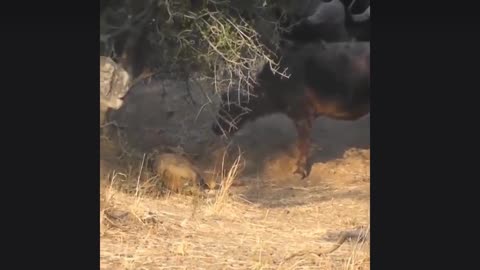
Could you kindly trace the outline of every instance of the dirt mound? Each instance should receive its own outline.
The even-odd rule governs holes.
[[[352,148],[352,149],[347,150],[342,158],[324,163],[318,163],[314,164],[311,174],[313,179],[341,183],[369,182],[370,180],[370,150]]]

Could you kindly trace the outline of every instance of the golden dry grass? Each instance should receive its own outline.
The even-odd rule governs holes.
[[[368,237],[359,241],[352,239],[344,243],[338,250],[323,256],[308,254],[285,260],[291,254],[301,251],[315,252],[332,246],[343,232],[362,226],[369,232],[369,201],[356,198],[354,193],[369,194],[369,184],[365,183],[345,186],[327,182],[322,186],[281,186],[266,182],[252,183],[244,187],[233,187],[232,183],[236,180],[244,157],[239,154],[225,175],[221,173],[220,189],[207,193],[204,198],[174,194],[160,195],[150,175],[140,177],[144,161],[136,160],[128,171],[114,166],[103,169],[108,170],[101,182],[101,238],[100,269],[345,269],[352,270],[369,269],[370,258]]]

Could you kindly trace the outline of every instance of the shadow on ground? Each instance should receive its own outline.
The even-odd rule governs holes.
[[[265,208],[280,208],[296,206],[301,206],[307,204],[311,204],[331,201],[346,200],[368,202],[370,198],[368,186],[359,186],[344,190],[338,190],[328,185],[324,184],[316,186],[307,187],[302,187],[294,185],[285,185],[281,186],[265,185],[259,186],[254,183],[234,192],[241,198],[249,202]]]
[[[289,174],[295,162],[296,150],[296,141],[297,135],[293,123],[285,115],[277,114],[260,119],[245,126],[243,130],[236,135],[233,140],[246,154],[248,161],[248,165],[244,172],[245,175],[255,175],[259,173],[265,173],[269,176],[269,172],[278,171],[276,176]],[[357,121],[352,122],[344,121],[337,121],[325,118],[320,118],[315,121],[312,133],[312,146],[311,153],[313,167],[315,163],[322,163],[342,158],[346,151],[353,148],[358,149],[368,149],[370,145],[370,117],[365,117]]]

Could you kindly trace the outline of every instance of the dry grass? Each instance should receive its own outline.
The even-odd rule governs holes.
[[[237,177],[243,161],[241,152],[228,170],[224,170],[225,162],[220,170],[222,178],[220,189],[199,199],[194,196],[171,194],[160,196],[158,192],[154,195],[155,186],[151,181],[140,181],[142,162],[136,161],[138,169],[125,172],[112,171],[103,182],[101,198],[101,222],[105,225],[101,229],[100,269],[346,269],[351,270],[369,269],[369,241],[364,236],[362,241],[351,240],[346,242],[335,252],[321,256],[310,254],[285,260],[288,255],[304,250],[314,251],[332,246],[342,232],[359,225],[365,225],[368,232],[368,202],[361,203],[349,198],[319,201],[314,200],[314,195],[318,190],[314,188],[302,188],[301,192],[307,192],[313,195],[305,199],[304,204],[288,206],[289,198],[283,199],[286,206],[275,208],[264,207],[261,203],[249,202],[241,188],[232,187],[232,183]],[[279,192],[280,189],[271,188],[269,192]]]
[[[215,173],[216,175],[220,175],[220,187],[218,191],[215,196],[215,200],[211,207],[211,213],[219,214],[223,207],[227,202],[229,195],[229,191],[234,181],[237,177],[240,170],[241,164],[243,160],[243,156],[239,148],[239,154],[235,160],[226,174],[225,173],[225,159],[226,161],[227,150],[224,151],[222,158],[221,166],[220,171]]]
[[[370,250],[370,242],[369,238],[370,232],[370,226],[369,226],[363,230],[356,240],[353,246],[351,255],[345,263],[344,268],[348,270],[363,269],[368,265],[369,267],[370,260],[370,256],[365,256],[365,252]]]

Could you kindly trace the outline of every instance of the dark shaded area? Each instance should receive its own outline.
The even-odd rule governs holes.
[[[132,147],[142,152],[150,152],[155,149],[165,146],[182,146],[189,152],[199,152],[202,147],[207,146],[206,142],[212,134],[208,128],[213,118],[209,113],[209,106],[202,107],[207,101],[203,93],[196,84],[181,78],[173,77],[166,75],[162,75],[147,82],[141,82],[132,89],[124,100],[124,105],[121,109],[110,114],[111,119],[117,122],[121,127],[128,144]]]
[[[288,153],[292,160],[296,158],[293,150],[296,146],[297,135],[293,122],[284,115],[278,114],[258,119],[258,120],[248,124],[238,133],[232,139],[244,151],[250,167],[244,171],[244,176],[253,176],[264,170],[265,161],[280,154]],[[313,145],[319,147],[313,147],[311,151],[311,156],[312,164],[319,162],[327,162],[342,157],[346,150],[353,148],[368,149],[370,146],[370,117],[366,116],[356,121],[342,121],[325,118],[318,118],[314,123],[311,136]]]
[[[309,187],[305,184],[302,185],[293,183],[288,186],[278,186],[266,185],[259,183],[252,183],[246,187],[235,190],[236,194],[247,201],[261,206],[267,208],[280,208],[305,205],[311,203],[325,202],[335,200],[348,199],[364,201],[370,200],[370,195],[369,190],[365,188],[339,191],[326,185],[311,187]]]

